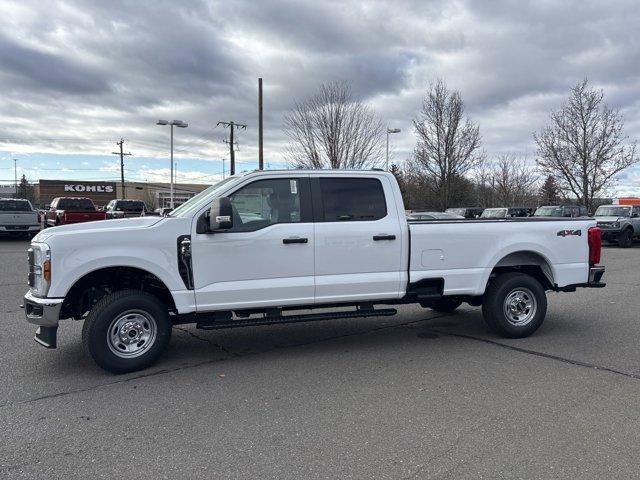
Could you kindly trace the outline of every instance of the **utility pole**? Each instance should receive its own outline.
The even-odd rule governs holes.
[[[124,154],[123,149],[124,140],[121,137],[121,140],[115,144],[119,146],[119,152],[113,152],[111,153],[120,156],[121,179],[122,195],[122,199],[126,198],[125,190],[124,171],[124,156],[128,156],[133,155],[129,152],[125,153]]]
[[[244,130],[246,130],[247,125],[235,123],[233,120],[229,122],[218,122],[216,126],[222,125],[225,128],[229,127],[230,131],[230,136],[229,140],[224,141],[229,144],[230,152],[230,174],[231,176],[235,175],[235,164],[234,141],[234,129],[237,128]]]
[[[258,142],[259,170],[264,170],[263,145],[263,99],[262,78],[258,78]]]

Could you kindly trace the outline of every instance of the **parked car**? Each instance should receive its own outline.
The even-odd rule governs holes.
[[[557,206],[541,206],[537,208],[533,216],[538,217],[569,217],[573,218],[580,217],[589,217],[587,207],[580,205],[559,205]]]
[[[483,211],[479,218],[484,219],[512,218],[517,217],[529,217],[533,214],[534,210],[533,208],[525,207],[502,207],[498,208],[488,208]]]
[[[122,199],[118,199],[114,200],[111,200],[106,206],[105,210],[107,219],[114,219],[136,217],[145,215],[147,211],[146,205],[142,200]]]
[[[41,228],[37,212],[29,201],[25,199],[4,198],[0,198],[0,233],[15,236],[33,236],[39,232]]]
[[[173,324],[196,323],[197,329],[213,329],[346,318],[396,315],[395,304],[416,304],[439,311],[451,312],[464,302],[481,307],[486,323],[498,334],[512,338],[526,337],[538,329],[546,316],[546,291],[574,291],[579,287],[603,287],[604,266],[600,266],[600,230],[593,219],[531,219],[522,221],[450,222],[407,223],[400,190],[393,174],[380,171],[293,170],[289,171],[256,171],[229,177],[176,208],[169,217],[140,217],[94,225],[67,225],[41,232],[33,241],[29,250],[30,289],[24,297],[26,320],[39,326],[35,340],[46,347],[56,348],[59,320],[73,318],[84,321],[82,338],[87,351],[99,366],[116,374],[145,368],[159,358],[169,341]],[[242,219],[245,212],[260,212],[260,218]],[[334,307],[331,311],[307,312],[330,305]]]
[[[429,220],[447,220],[464,219],[464,217],[460,215],[455,215],[450,213],[444,212],[413,212],[407,215],[407,219],[412,221]]]
[[[445,213],[449,213],[451,214],[463,216],[465,218],[470,219],[479,218],[484,210],[483,208],[474,207],[472,208],[449,208],[445,210]]]
[[[598,225],[602,231],[602,238],[604,241],[617,243],[620,247],[627,248],[631,246],[634,239],[640,236],[640,205],[604,205],[598,207],[594,216]]]
[[[58,197],[53,199],[49,209],[46,213],[44,225],[45,228],[54,226],[100,220],[104,220],[107,214],[103,211],[98,211],[91,199],[79,197]]]

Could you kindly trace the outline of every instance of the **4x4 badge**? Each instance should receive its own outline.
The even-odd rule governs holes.
[[[565,237],[568,236],[581,236],[581,230],[562,230],[558,232],[557,231],[557,236]]]

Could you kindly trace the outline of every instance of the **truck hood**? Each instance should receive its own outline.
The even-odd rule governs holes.
[[[149,216],[147,217],[140,217],[123,219],[105,220],[93,221],[89,222],[51,227],[41,231],[33,240],[35,242],[45,242],[54,235],[79,234],[90,231],[107,231],[111,232],[115,230],[129,230],[150,227],[165,219],[162,217],[155,217]]]
[[[622,221],[628,217],[608,216],[597,216],[599,217],[594,217],[597,222],[611,222]]]

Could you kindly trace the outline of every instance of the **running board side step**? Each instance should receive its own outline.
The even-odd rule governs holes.
[[[295,315],[267,315],[262,317],[245,319],[214,321],[205,322],[201,321],[196,324],[196,328],[204,330],[211,330],[240,327],[259,326],[266,325],[296,323],[348,318],[354,318],[384,316],[392,316],[397,313],[397,309],[380,309],[376,310],[363,309],[359,310],[336,312],[318,313]]]

